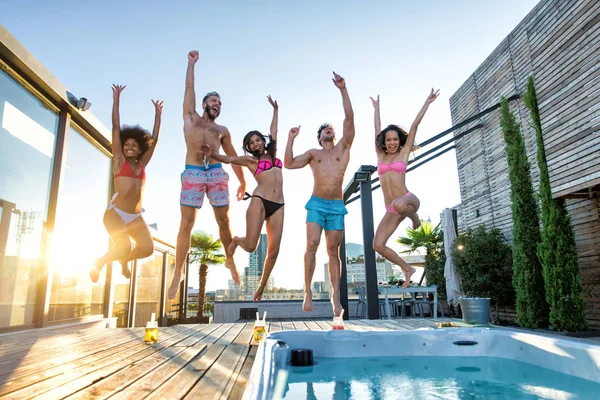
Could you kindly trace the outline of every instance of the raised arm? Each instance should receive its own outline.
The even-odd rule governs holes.
[[[188,119],[192,120],[196,112],[196,104],[194,82],[194,71],[195,65],[199,58],[199,54],[197,50],[193,50],[188,53],[188,63],[186,75],[185,90],[183,108],[183,113],[184,121]]]
[[[141,159],[142,165],[147,166],[153,154],[156,147],[160,131],[162,110],[163,108],[163,101],[157,100],[151,100],[154,106],[155,110],[155,117],[153,130],[152,135],[153,140],[152,144],[148,150],[144,154]]]
[[[288,169],[297,169],[305,167],[311,161],[311,156],[309,151],[297,157],[293,157],[293,143],[295,139],[298,135],[300,130],[300,126],[294,127],[290,130],[284,158],[284,167]]]
[[[120,137],[120,115],[119,111],[120,101],[120,93],[124,90],[126,86],[113,84],[112,87],[113,96],[112,119],[112,149],[113,159],[117,160],[121,160],[123,157],[123,152],[122,145]],[[120,164],[118,167],[120,168]]]
[[[372,102],[374,109],[374,120],[375,134],[375,138],[378,138],[377,137],[381,131],[381,127],[380,108],[380,104],[379,95],[378,95],[376,100],[371,97],[370,98]]]
[[[225,127],[225,132],[221,139],[221,145],[223,150],[225,154],[231,157],[237,157],[237,154],[232,144],[231,139],[231,135],[229,131]],[[237,177],[240,183],[236,195],[238,201],[242,200],[245,194],[245,189],[246,185],[244,176],[241,167],[237,165],[232,165],[233,170]]]
[[[430,104],[435,101],[439,94],[439,90],[434,90],[433,87],[430,93],[421,109],[417,115],[412,125],[408,134],[406,143],[402,150],[403,152],[410,153],[412,150],[416,134],[418,127],[424,116]]]
[[[354,115],[352,107],[345,83],[345,79],[339,75],[333,72],[334,76],[333,81],[335,86],[339,88],[342,96],[343,103],[343,107],[345,116],[343,124],[343,136],[340,141],[345,148],[349,148],[352,144],[354,139],[355,134]]]
[[[244,166],[252,170],[254,166],[256,166],[257,162],[255,158],[250,156],[232,156],[222,155],[214,152],[214,150],[208,144],[204,144],[200,146],[202,151],[208,157],[220,162],[235,165]]]
[[[272,99],[270,95],[268,96],[267,96],[269,103],[272,105],[273,109],[273,114],[272,121],[270,127],[270,132],[271,140],[276,140],[277,138],[278,116],[278,103]]]

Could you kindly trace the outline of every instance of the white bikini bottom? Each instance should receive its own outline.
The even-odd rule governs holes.
[[[133,221],[138,217],[141,216],[144,211],[142,208],[142,212],[133,214],[129,213],[126,212],[118,208],[114,205],[114,202],[119,193],[115,193],[111,199],[109,207],[107,209],[109,210],[114,209],[117,214],[119,215],[125,224],[126,225],[130,224]]]

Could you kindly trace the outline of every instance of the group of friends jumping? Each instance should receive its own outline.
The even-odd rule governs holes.
[[[230,270],[233,281],[239,286],[240,277],[234,262],[234,254],[238,246],[248,252],[256,251],[262,229],[266,225],[268,248],[260,283],[253,296],[253,301],[260,301],[279,254],[284,218],[283,169],[297,169],[310,166],[314,179],[312,195],[306,205],[306,250],[304,256],[304,298],[302,309],[307,312],[313,310],[311,285],[316,263],[316,254],[324,230],[328,257],[328,270],[332,287],[331,302],[335,316],[341,315],[340,290],[341,265],[339,253],[347,210],[344,204],[342,184],[355,134],[354,114],[344,78],[334,72],[332,81],[341,93],[344,115],[342,136],[336,143],[336,133],[332,124],[324,123],[317,130],[318,147],[294,156],[293,143],[300,132],[300,126],[290,128],[283,161],[277,157],[278,117],[279,105],[270,95],[266,97],[273,111],[268,138],[256,129],[247,133],[242,140],[243,155],[237,155],[228,127],[216,124],[222,105],[218,92],[209,92],[201,99],[202,114],[197,113],[194,70],[199,57],[198,50],[189,51],[183,107],[184,133],[186,148],[185,168],[182,174],[180,199],[181,219],[176,245],[175,274],[168,290],[168,298],[173,299],[178,292],[197,214],[207,196],[212,207],[226,255],[225,266]],[[138,126],[121,126],[119,108],[120,97],[126,86],[113,85],[112,132],[113,171],[115,192],[104,214],[104,224],[114,246],[96,262],[90,273],[91,280],[96,283],[105,264],[116,261],[120,263],[123,276],[130,278],[129,261],[149,257],[154,251],[153,238],[142,216],[142,203],[146,168],[152,157],[159,137],[163,102],[152,100],[155,112],[153,134]],[[415,270],[387,245],[387,241],[405,218],[411,219],[413,230],[421,224],[418,214],[420,200],[406,188],[405,179],[410,154],[413,150],[417,129],[429,106],[440,94],[432,89],[408,131],[394,124],[381,129],[379,96],[371,99],[374,108],[375,148],[378,159],[378,173],[384,197],[386,212],[377,229],[373,243],[374,250],[402,269],[405,279],[404,287],[410,286],[410,279]],[[230,199],[228,183],[230,175],[222,168],[223,163],[230,164],[240,184],[236,194],[237,200],[250,199],[247,211],[245,236],[232,236],[228,214]],[[256,187],[251,195],[247,193],[242,167],[247,168],[256,179]]]

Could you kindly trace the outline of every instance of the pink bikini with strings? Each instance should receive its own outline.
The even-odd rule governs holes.
[[[378,163],[378,172],[379,176],[389,172],[396,172],[402,174],[406,174],[407,164],[401,161],[395,161],[389,164],[383,163]],[[394,213],[392,214],[400,215],[393,207],[393,200],[391,204],[385,206],[387,212]],[[404,196],[411,195],[411,192],[407,192]]]

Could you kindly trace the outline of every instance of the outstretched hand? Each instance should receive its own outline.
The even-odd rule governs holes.
[[[188,62],[192,64],[194,64],[198,61],[199,57],[199,53],[197,50],[193,50],[188,53]]]
[[[213,154],[213,150],[210,145],[206,144],[202,144],[200,148],[201,150],[206,156],[210,158]]]
[[[161,115],[162,113],[163,105],[163,101],[159,100],[151,100],[153,104],[155,107],[155,112],[157,115]]]
[[[239,185],[236,195],[236,197],[237,201],[241,201],[244,199],[246,191],[245,187],[245,183]]]
[[[333,83],[334,81],[335,86],[341,89],[345,88],[346,84],[345,83],[345,79],[339,75],[337,73],[333,72],[334,78],[332,78]]]
[[[112,87],[113,94],[113,98],[114,100],[118,100],[122,91],[127,87],[123,85],[117,85],[113,84]]]
[[[430,104],[431,103],[436,100],[439,95],[439,89],[434,91],[433,87],[431,90],[431,92],[426,100],[426,102]]]
[[[379,108],[380,100],[380,98],[378,94],[376,101],[373,97],[370,97],[371,100],[374,107],[375,108]]]
[[[289,138],[294,139],[297,137],[300,131],[300,126],[301,128],[300,124],[298,127],[294,127],[290,129],[289,134]]]
[[[271,96],[269,95],[268,94],[267,98],[269,102],[276,111],[278,108],[278,104],[276,100],[273,100]]]

